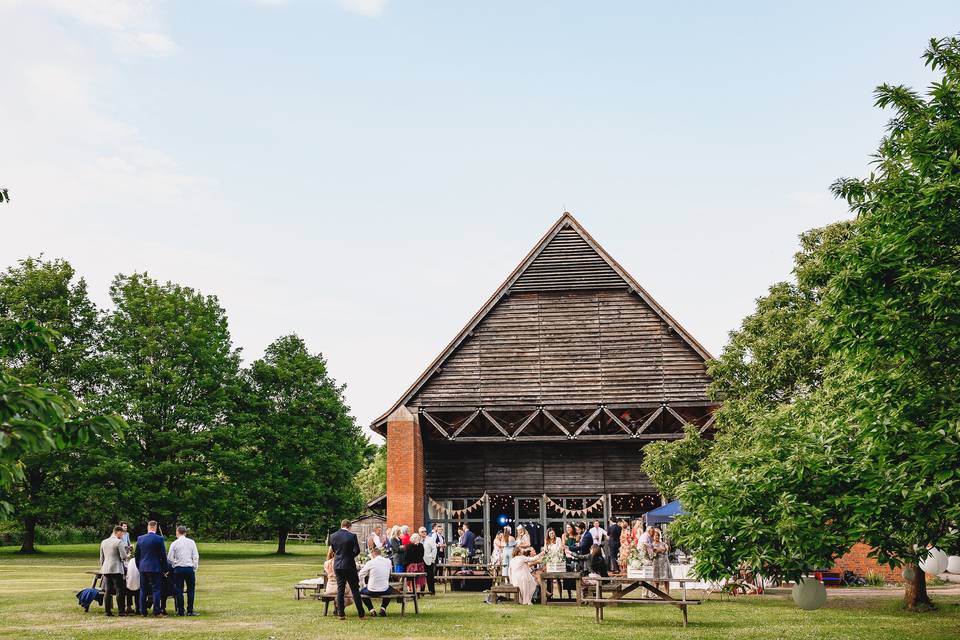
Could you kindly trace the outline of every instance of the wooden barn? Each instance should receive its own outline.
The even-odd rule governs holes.
[[[492,534],[505,522],[528,524],[536,540],[549,525],[559,530],[568,521],[637,516],[661,504],[661,498],[640,468],[645,443],[682,437],[685,422],[708,430],[717,404],[708,400],[705,361],[712,357],[568,214],[562,215],[485,304],[394,405],[371,426],[388,441],[387,522],[393,524],[447,523],[448,537],[456,523],[466,522],[489,543]]]

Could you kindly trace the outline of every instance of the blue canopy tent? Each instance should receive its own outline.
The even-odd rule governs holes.
[[[647,526],[670,523],[679,515],[685,515],[686,513],[682,508],[679,500],[675,500],[665,505],[652,510],[644,514],[644,519]]]

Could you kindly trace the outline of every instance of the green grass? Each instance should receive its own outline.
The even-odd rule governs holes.
[[[194,638],[304,638],[373,639],[490,638],[617,638],[721,638],[748,640],[753,638],[828,639],[847,638],[890,639],[960,638],[960,595],[933,595],[939,607],[935,613],[913,614],[901,610],[897,590],[886,597],[829,598],[825,608],[810,613],[798,609],[784,596],[739,597],[723,602],[713,600],[690,609],[690,627],[681,628],[679,612],[672,607],[620,607],[607,609],[603,625],[595,625],[593,609],[552,606],[485,605],[480,594],[441,594],[424,602],[420,616],[398,617],[399,609],[391,605],[394,616],[360,623],[353,612],[346,622],[323,616],[318,602],[293,599],[292,586],[298,579],[314,576],[321,569],[323,548],[318,545],[290,545],[291,555],[276,557],[270,544],[200,544],[201,564],[198,577],[197,618],[105,618],[102,608],[94,604],[88,614],[77,605],[74,593],[91,582],[83,572],[96,567],[97,545],[46,546],[38,556],[18,556],[13,548],[0,548],[0,638]]]

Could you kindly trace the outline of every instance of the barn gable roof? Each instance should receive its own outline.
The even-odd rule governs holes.
[[[434,360],[421,375],[387,411],[373,422],[372,429],[381,433],[388,417],[399,407],[408,405],[471,335],[504,297],[516,293],[557,293],[566,291],[603,290],[628,290],[640,298],[679,338],[690,349],[703,361],[712,359],[711,354],[671,316],[600,246],[570,213],[565,212],[546,233],[460,332]]]

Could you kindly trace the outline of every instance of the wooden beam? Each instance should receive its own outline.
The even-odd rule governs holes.
[[[456,438],[460,432],[462,432],[477,416],[480,412],[479,410],[475,410],[453,433],[449,436],[451,440]]]
[[[602,411],[602,407],[597,407],[595,411],[587,418],[573,435],[572,438],[577,438],[579,434],[587,428],[592,420]]]
[[[571,435],[570,433],[547,409],[543,409],[542,411],[544,415],[560,429],[565,435],[568,439]]]
[[[481,412],[501,433],[509,439],[511,436],[490,413],[486,410],[482,408]]]
[[[442,426],[425,410],[421,410],[421,414],[446,438],[450,437],[446,430]]]
[[[610,411],[607,407],[603,407],[604,412],[623,430],[629,435],[633,435],[633,434],[627,425],[620,420],[617,416]]]
[[[685,425],[690,422],[690,421],[685,418],[678,413],[671,407],[668,404],[665,409],[678,420],[681,422],[681,426]]]
[[[457,438],[455,442],[474,443],[495,443],[518,442],[570,442],[572,438],[556,435],[552,436],[546,435],[539,436],[521,436],[514,439],[501,436],[472,436]],[[670,433],[666,434],[643,434],[631,436],[616,434],[583,435],[576,438],[576,442],[587,441],[620,441],[627,442],[633,440],[655,441],[660,440],[678,440],[685,436],[681,433]]]
[[[649,416],[646,420],[637,430],[633,435],[635,438],[640,436],[653,422],[664,410],[664,406],[660,406],[654,413]]]
[[[716,420],[717,414],[715,413],[710,416],[710,418],[706,422],[699,430],[700,434],[704,433],[714,422]]]
[[[535,419],[540,412],[540,409],[537,409],[530,414],[522,423],[518,429],[512,434],[512,437],[515,438]]]

